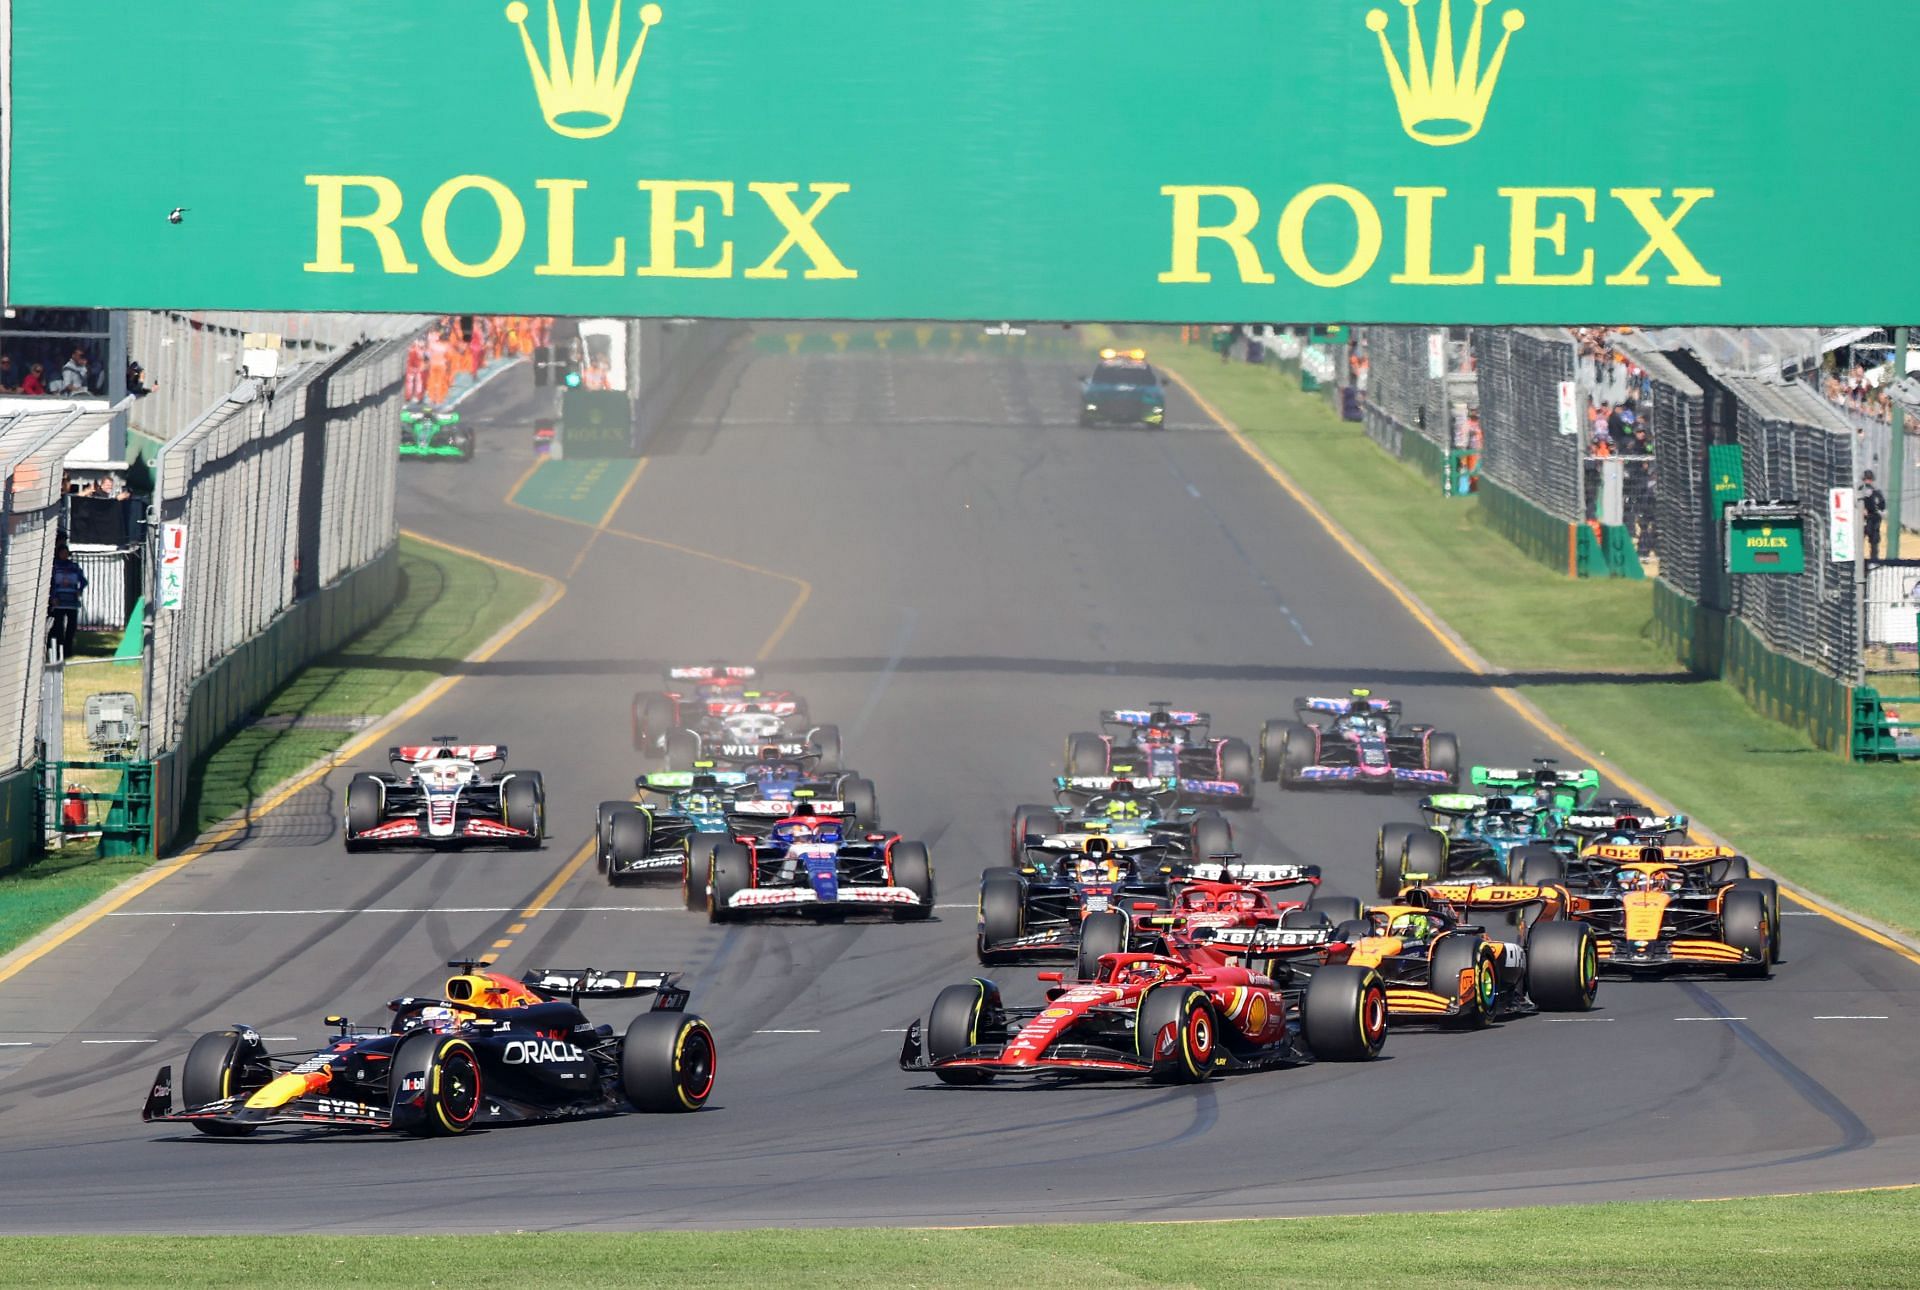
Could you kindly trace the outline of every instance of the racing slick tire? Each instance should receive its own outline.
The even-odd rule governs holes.
[[[344,847],[350,853],[367,850],[367,844],[359,842],[359,836],[382,823],[384,795],[384,784],[376,775],[363,773],[352,776],[346,788],[345,803]]]
[[[923,842],[899,840],[891,847],[891,866],[894,885],[912,891],[918,899],[918,904],[898,907],[895,914],[902,921],[921,921],[930,917],[934,909],[935,895],[933,868],[928,848]]]
[[[604,874],[608,872],[608,858],[611,847],[611,819],[616,813],[633,807],[633,802],[621,800],[607,800],[599,803],[596,809],[596,843],[598,852],[597,867]]]
[[[1010,834],[1010,860],[1017,867],[1024,853],[1025,837],[1029,834],[1045,835],[1052,831],[1057,817],[1051,807],[1039,804],[1023,804],[1016,807],[1013,813]]]
[[[182,1069],[180,1089],[183,1107],[193,1109],[263,1087],[272,1076],[259,1045],[237,1030],[205,1033],[192,1044]],[[252,1134],[255,1125],[194,1121],[195,1129],[208,1136],[237,1137]]]
[[[694,730],[676,729],[665,732],[663,739],[663,761],[667,770],[691,770],[701,755],[701,738]]]
[[[1329,922],[1324,914],[1309,905],[1303,905],[1284,910],[1280,916],[1278,927],[1283,930],[1311,930],[1324,928],[1330,930],[1335,924]]]
[[[406,1039],[395,1052],[392,1067],[396,1078],[416,1068],[425,1073],[418,1116],[401,1117],[400,1100],[406,1097],[405,1091],[396,1092],[395,1119],[415,1136],[454,1136],[469,1130],[485,1104],[482,1071],[478,1055],[466,1039],[431,1031],[421,1031]]]
[[[1429,990],[1450,1000],[1458,997],[1460,973],[1471,970],[1474,974],[1474,987],[1452,1018],[1455,1024],[1468,1029],[1481,1029],[1491,1022],[1498,1004],[1498,975],[1491,948],[1483,938],[1469,933],[1456,932],[1441,937],[1432,947],[1429,969]]]
[[[1253,752],[1244,740],[1229,738],[1222,742],[1218,755],[1219,772],[1222,778],[1237,785],[1242,793],[1232,804],[1244,809],[1252,809],[1257,777]]]
[[[1079,980],[1094,980],[1098,975],[1100,957],[1108,954],[1126,953],[1129,944],[1130,921],[1127,915],[1118,911],[1108,910],[1090,914],[1082,921],[1076,959],[1076,974]]]
[[[1766,894],[1770,923],[1770,953],[1772,962],[1777,963],[1781,960],[1783,939],[1778,882],[1772,879],[1748,879],[1749,883]]]
[[[1420,825],[1388,824],[1380,827],[1376,843],[1376,892],[1382,899],[1391,900],[1399,895],[1407,840],[1420,829]]]
[[[1216,812],[1209,812],[1195,817],[1192,830],[1192,847],[1191,860],[1196,863],[1205,862],[1215,855],[1232,854],[1234,849],[1233,833],[1231,826],[1225,817]]]
[[[646,754],[659,751],[664,734],[673,722],[674,710],[672,701],[662,694],[648,693],[636,696],[634,707],[633,734],[635,750]]]
[[[1009,868],[989,868],[982,874],[979,912],[980,926],[977,941],[977,956],[983,964],[998,961],[1002,955],[994,947],[1016,940],[1025,934],[1026,886],[1017,870]]]
[[[1150,987],[1142,996],[1137,1009],[1135,1031],[1136,1057],[1151,1064],[1150,1078],[1158,1084],[1201,1083],[1215,1072],[1215,1053],[1220,1044],[1220,1024],[1205,990],[1192,986],[1170,983]]]
[[[1435,732],[1428,737],[1425,752],[1425,769],[1444,772],[1449,778],[1449,784],[1457,786],[1459,779],[1460,757],[1457,736],[1450,733]]]
[[[639,1015],[629,1024],[623,1040],[620,1063],[622,1090],[630,1106],[641,1112],[675,1113],[700,1110],[706,1103],[714,1085],[717,1067],[717,1044],[709,1025],[697,1015],[672,1012],[650,1012]]]
[[[1403,885],[1413,880],[1410,875],[1425,874],[1424,882],[1442,882],[1448,875],[1447,843],[1443,835],[1432,829],[1420,828],[1409,833],[1401,858],[1400,878]]]
[[[830,724],[816,727],[810,732],[809,740],[820,755],[816,767],[819,772],[828,774],[837,773],[844,769],[842,759],[842,741],[839,726]]]
[[[627,876],[625,869],[646,859],[651,852],[651,817],[636,807],[625,805],[608,816],[607,829],[608,840],[606,874],[609,885],[618,886]]]
[[[1280,770],[1285,727],[1293,723],[1280,719],[1271,719],[1263,723],[1260,737],[1258,767],[1260,780],[1271,783],[1276,781]]]
[[[1319,753],[1318,736],[1314,729],[1301,722],[1291,721],[1282,724],[1278,749],[1277,783],[1282,790],[1300,786],[1300,775],[1316,763]]]
[[[1517,886],[1541,886],[1563,883],[1565,879],[1565,866],[1563,858],[1551,845],[1543,843],[1529,843],[1515,849],[1509,864],[1509,880]]]
[[[515,772],[501,788],[502,821],[511,827],[525,830],[530,836],[514,843],[522,849],[538,849],[544,841],[545,827],[545,800],[543,778],[538,772]]]
[[[713,851],[717,845],[728,840],[724,834],[696,832],[688,835],[682,869],[681,880],[685,908],[694,912],[705,912],[708,905],[708,893]]]
[[[1386,1039],[1388,1013],[1385,984],[1374,969],[1343,965],[1329,965],[1318,968],[1310,978],[1301,1003],[1303,1038],[1315,1058],[1321,1061],[1367,1061],[1379,1056]]]
[[[1109,745],[1099,734],[1086,732],[1069,734],[1066,744],[1066,759],[1065,774],[1070,777],[1105,776],[1110,771],[1111,757]]]
[[[978,979],[945,987],[937,997],[929,1014],[925,1034],[925,1052],[930,1061],[937,1061],[960,1053],[980,1042],[988,1021],[987,1001],[990,993],[989,984]],[[936,1070],[934,1074],[941,1082],[952,1085],[981,1085],[992,1081],[992,1072],[975,1069]]]
[[[1309,902],[1307,908],[1336,927],[1351,921],[1356,921],[1362,918],[1362,906],[1358,898],[1329,896],[1323,897],[1315,895]]]
[[[1543,1010],[1559,1012],[1586,1012],[1593,1007],[1598,989],[1599,969],[1596,937],[1590,925],[1580,922],[1559,920],[1536,922],[1526,937],[1526,991],[1532,1002]]]
[[[709,871],[709,887],[706,904],[710,923],[724,923],[732,918],[729,902],[734,895],[753,886],[753,859],[747,848],[738,842],[724,841],[714,845]]]
[[[1723,864],[1718,878],[1719,882],[1735,882],[1752,879],[1749,861],[1743,856],[1734,856],[1727,859]]]
[[[861,777],[850,777],[843,781],[838,791],[839,795],[858,823],[873,828],[880,824],[876,786],[872,780]]]
[[[1737,884],[1723,895],[1721,908],[1722,938],[1725,943],[1759,958],[1759,963],[1743,965],[1734,969],[1735,975],[1761,977],[1767,976],[1774,959],[1772,922],[1768,912],[1767,893],[1756,881],[1748,880]]]
[[[1353,945],[1373,934],[1369,922],[1363,919],[1355,919],[1342,922],[1335,927],[1333,934],[1334,941]]]

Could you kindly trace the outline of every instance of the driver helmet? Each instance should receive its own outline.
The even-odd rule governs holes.
[[[1406,912],[1394,916],[1389,925],[1388,934],[1407,941],[1419,941],[1427,939],[1431,932],[1431,917],[1423,912]]]
[[[809,820],[798,820],[786,823],[782,830],[785,840],[789,843],[805,843],[814,840],[816,833],[815,825]]]
[[[712,794],[701,792],[687,794],[683,801],[683,809],[691,814],[717,814],[720,808],[717,800]]]
[[[1113,797],[1104,802],[1104,814],[1109,818],[1133,819],[1141,816],[1141,808],[1138,802],[1124,797]]]
[[[442,1030],[452,1027],[457,1019],[453,1009],[443,1005],[435,1005],[421,1009],[418,1015],[420,1027],[433,1030]]]

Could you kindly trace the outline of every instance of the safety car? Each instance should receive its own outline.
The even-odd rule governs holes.
[[[1124,424],[1160,427],[1165,424],[1166,396],[1163,380],[1147,361],[1144,349],[1107,349],[1100,351],[1100,361],[1091,375],[1082,381],[1082,405],[1078,418],[1081,426],[1090,427],[1100,424]]]

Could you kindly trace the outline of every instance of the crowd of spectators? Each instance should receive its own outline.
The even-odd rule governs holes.
[[[1890,423],[1892,402],[1886,378],[1890,371],[1889,367],[1869,367],[1856,363],[1844,369],[1829,370],[1820,381],[1821,392],[1829,401],[1862,417],[1882,423]]]
[[[550,344],[552,319],[540,316],[445,316],[411,345],[406,360],[404,396],[407,402],[437,406],[446,403],[458,376],[474,376],[504,357],[531,355],[534,349]]]
[[[108,396],[105,368],[94,361],[86,346],[73,346],[57,372],[50,373],[46,361],[25,362],[17,368],[11,355],[0,354],[0,395],[61,397],[68,398],[100,398]],[[126,371],[126,393],[143,398],[157,387],[147,383],[143,367],[137,362],[129,361]]]
[[[1578,382],[1588,401],[1587,452],[1592,457],[1651,455],[1652,449],[1650,420],[1651,384],[1647,372],[1616,347],[1613,340],[1627,328],[1576,328]]]

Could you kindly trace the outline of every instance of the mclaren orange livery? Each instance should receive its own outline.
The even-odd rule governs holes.
[[[1772,880],[1751,878],[1745,858],[1717,846],[1593,846],[1581,854],[1590,869],[1609,864],[1604,877],[1595,876],[1574,900],[1573,915],[1595,929],[1602,966],[1612,970],[1643,975],[1675,970],[1724,971],[1740,975],[1765,976],[1781,954],[1778,887]]]

